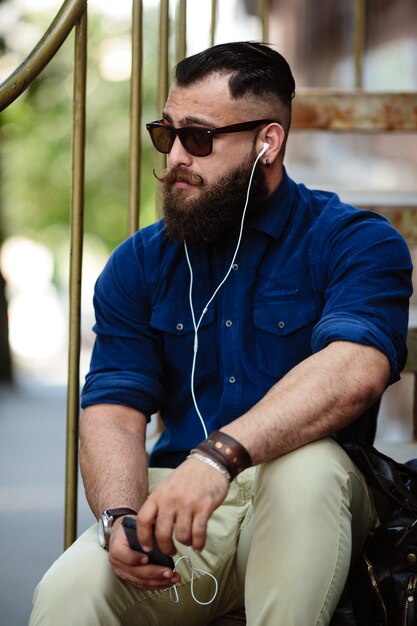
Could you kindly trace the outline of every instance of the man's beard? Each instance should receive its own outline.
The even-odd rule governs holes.
[[[240,225],[243,211],[245,205],[250,176],[256,156],[254,152],[238,167],[211,185],[207,185],[201,177],[181,167],[175,167],[157,179],[164,183],[163,196],[163,201],[166,233],[171,239],[181,242],[193,243],[214,241],[223,234],[236,228]],[[251,187],[247,213],[253,213],[261,208],[268,194],[263,172],[260,165],[255,169]],[[172,186],[177,181],[187,182],[200,188],[201,192],[196,199],[189,200],[187,189],[177,189]]]

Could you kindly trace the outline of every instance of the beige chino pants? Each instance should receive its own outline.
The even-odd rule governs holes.
[[[226,613],[245,607],[248,626],[323,626],[329,623],[345,585],[351,560],[359,555],[367,535],[375,523],[374,506],[363,477],[342,449],[332,439],[324,439],[305,446],[273,461],[245,471],[234,480],[224,503],[215,511],[210,519],[206,547],[200,555],[191,554],[194,567],[208,571],[217,578],[219,589],[215,600],[209,605],[200,605],[192,598],[189,566],[183,559],[177,568],[183,579],[178,586],[179,604],[173,602],[169,591],[143,591],[121,581],[114,575],[106,552],[99,546],[95,526],[86,531],[51,567],[36,589],[30,626],[205,626]],[[209,600],[214,593],[214,581],[206,575],[197,571],[193,589],[195,597],[202,602]],[[151,469],[149,481],[151,491],[171,470]],[[188,548],[178,544],[179,555],[188,554]]]

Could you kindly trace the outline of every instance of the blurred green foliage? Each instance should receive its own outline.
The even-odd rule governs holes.
[[[1,229],[4,235],[26,235],[43,243],[58,254],[61,248],[68,245],[71,163],[73,53],[73,33],[48,66],[27,91],[2,113],[0,129],[0,154],[3,170],[1,196],[2,204]],[[106,80],[101,70],[102,56],[106,39],[125,40],[130,47],[130,24],[122,21],[113,21],[101,14],[91,14],[88,19],[88,64],[85,211],[85,233],[101,238],[109,251],[127,236],[129,123],[129,80]],[[158,30],[158,11],[149,7],[144,13],[144,29],[142,131],[142,160],[140,225],[143,226],[155,220],[155,181],[151,171],[154,166],[154,151],[146,132],[145,122],[160,116],[155,107]],[[44,32],[53,16],[36,14],[23,16]]]

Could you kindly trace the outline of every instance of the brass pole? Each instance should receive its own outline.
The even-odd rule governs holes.
[[[132,60],[131,83],[130,106],[130,147],[129,170],[129,234],[132,234],[138,230],[139,226],[140,196],[141,147],[141,115],[142,93],[142,70],[143,48],[142,23],[143,19],[143,4],[142,0],[133,0],[132,15]]]
[[[186,33],[187,19],[186,21],[187,4],[186,0],[179,0],[178,7],[177,18],[176,59],[177,63],[181,60],[185,58],[186,54]]]
[[[9,106],[18,96],[22,94],[25,90],[42,71],[57,52],[73,28],[80,15],[85,9],[87,5],[87,0],[66,0],[63,4],[50,26],[32,51],[28,56],[0,85],[0,112]]]
[[[211,15],[210,36],[210,46],[214,46],[215,45],[215,41],[216,27],[217,19],[218,7],[217,0],[212,0],[211,7]]]
[[[269,11],[268,0],[258,0],[258,14],[260,18],[261,22],[262,34],[262,41],[267,43],[269,35]]]
[[[169,82],[168,77],[169,53],[168,49],[169,39],[169,0],[161,0],[160,5],[160,21],[159,44],[159,75],[157,97],[157,103],[158,117],[162,114],[168,94],[168,86]],[[166,156],[157,151],[155,161],[156,172],[161,172],[166,166]],[[156,205],[157,213],[161,214],[161,201],[159,187],[157,187],[156,200]]]
[[[70,314],[69,337],[67,412],[66,484],[65,499],[65,514],[64,547],[69,547],[76,538],[77,516],[78,449],[79,385],[79,377],[81,309],[81,288],[83,229],[84,197],[86,96],[87,23],[87,11],[86,7],[75,25],[73,108],[72,186],[71,201],[71,234],[70,257]]]
[[[165,104],[168,92],[168,72],[169,54],[168,50],[169,38],[169,0],[161,0],[160,7],[160,23],[159,56],[159,70],[157,100],[158,114],[161,114]]]
[[[365,44],[366,14],[366,0],[355,0],[354,11],[354,40],[353,44],[354,48],[354,87],[359,89],[363,87],[363,67]]]

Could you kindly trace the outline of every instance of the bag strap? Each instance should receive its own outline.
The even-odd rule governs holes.
[[[369,486],[391,501],[404,508],[417,518],[417,471],[406,465],[398,462],[379,451],[371,445],[362,442],[350,441],[348,442],[339,442],[363,474]]]

